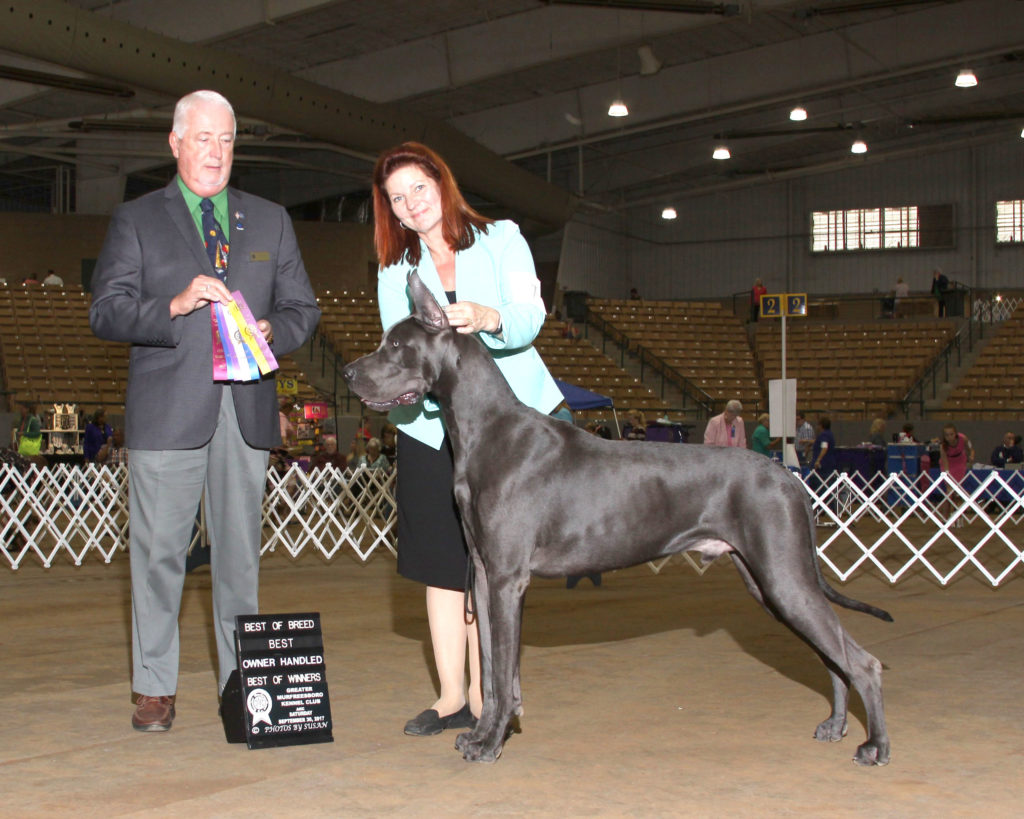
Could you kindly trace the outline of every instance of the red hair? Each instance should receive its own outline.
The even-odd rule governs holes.
[[[474,227],[484,233],[493,221],[475,211],[466,201],[459,189],[451,169],[438,154],[426,146],[415,142],[407,142],[382,152],[376,163],[373,173],[374,242],[379,263],[383,267],[398,263],[404,258],[412,265],[418,265],[422,256],[419,235],[414,231],[405,229],[393,212],[385,187],[386,181],[395,171],[408,166],[416,166],[437,183],[440,192],[443,237],[451,250],[460,251],[469,248],[475,241]]]

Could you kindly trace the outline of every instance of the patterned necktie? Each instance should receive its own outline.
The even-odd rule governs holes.
[[[214,215],[214,205],[210,199],[205,198],[201,200],[203,238],[207,253],[215,273],[222,281],[226,281],[229,251],[229,245],[218,222]]]

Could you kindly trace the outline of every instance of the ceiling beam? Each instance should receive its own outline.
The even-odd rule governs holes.
[[[197,88],[211,88],[224,94],[240,114],[255,117],[372,155],[398,143],[413,140],[428,144],[448,159],[461,185],[487,199],[506,207],[537,226],[558,227],[569,218],[579,203],[575,197],[505,160],[446,123],[413,114],[397,106],[373,103],[305,81],[260,63],[201,46],[184,43],[77,8],[59,0],[6,0],[0,8],[0,48],[51,62],[177,98]]]

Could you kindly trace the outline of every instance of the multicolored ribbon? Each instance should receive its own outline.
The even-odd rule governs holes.
[[[226,304],[211,302],[211,332],[213,347],[213,380],[218,381],[254,381],[278,368],[278,363],[258,327],[253,315],[239,290],[231,293],[233,301]]]

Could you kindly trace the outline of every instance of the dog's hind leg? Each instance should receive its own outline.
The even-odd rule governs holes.
[[[856,643],[842,626],[837,615],[823,597],[812,602],[804,600],[798,605],[787,603],[779,604],[769,597],[769,604],[779,610],[780,618],[799,636],[811,645],[820,655],[828,668],[833,686],[832,714],[818,726],[815,736],[820,740],[837,741],[841,739],[846,729],[849,684],[856,688],[864,704],[867,720],[867,741],[858,747],[853,760],[859,765],[883,765],[889,763],[890,747],[885,721],[881,681],[881,663]]]
[[[883,765],[889,762],[890,748],[885,721],[881,682],[881,663],[853,640],[843,627],[836,613],[817,589],[814,577],[798,569],[792,572],[750,571],[764,606],[816,651],[828,669],[833,686],[832,713],[818,727],[814,736],[821,741],[838,741],[845,734],[849,687],[851,683],[861,696],[867,715],[867,740],[857,750],[853,760],[860,765]]]
[[[832,667],[831,662],[823,655],[815,649],[827,667],[832,682],[833,692],[832,711],[828,719],[819,724],[815,732],[815,738],[821,741],[837,742],[847,734],[847,717],[849,690],[848,681]],[[729,555],[750,593],[770,616],[778,620],[778,615],[766,603],[760,589],[743,560],[738,554],[733,553]]]

